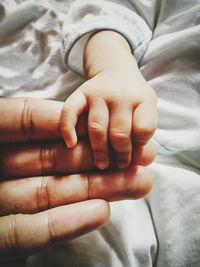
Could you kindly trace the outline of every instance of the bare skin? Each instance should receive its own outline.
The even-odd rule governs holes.
[[[152,177],[148,170],[144,167],[152,162],[155,157],[155,147],[149,142],[143,146],[136,147],[135,155],[129,168],[124,170],[109,170],[105,172],[98,171],[94,164],[90,148],[84,128],[84,120],[79,120],[76,130],[80,140],[74,149],[67,149],[61,138],[59,128],[59,120],[63,107],[63,103],[54,101],[32,99],[15,98],[11,99],[0,99],[0,184],[0,260],[7,260],[12,258],[25,256],[34,253],[59,240],[73,238],[98,228],[106,223],[109,217],[109,206],[108,201],[114,201],[122,199],[136,199],[142,197],[149,192],[152,186]]]
[[[72,148],[76,146],[77,142],[77,136],[75,128],[78,119],[83,112],[88,112],[88,119],[87,124],[90,143],[92,148],[95,165],[100,169],[106,169],[110,164],[110,148],[114,149],[117,168],[127,168],[131,163],[134,152],[133,144],[144,145],[150,140],[157,126],[157,116],[156,97],[155,93],[143,77],[132,54],[128,43],[122,35],[112,31],[102,31],[93,35],[89,40],[85,48],[84,61],[84,69],[88,80],[80,86],[66,101],[61,115],[60,124],[61,133],[68,148]]]

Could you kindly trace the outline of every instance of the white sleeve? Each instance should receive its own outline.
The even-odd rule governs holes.
[[[83,65],[83,53],[85,45],[90,35],[95,31],[104,29],[116,31],[123,35],[129,43],[137,62],[139,62],[143,56],[152,36],[152,32],[148,24],[141,15],[137,14],[136,9],[131,1],[114,1],[100,0],[96,1],[92,0],[77,0],[72,3],[63,25],[64,45],[64,65],[79,75],[84,76]]]

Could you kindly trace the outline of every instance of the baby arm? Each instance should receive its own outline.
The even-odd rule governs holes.
[[[93,35],[89,40],[85,48],[84,57],[84,69],[87,76],[88,80],[75,91],[66,101],[63,108],[60,121],[61,133],[68,148],[73,148],[77,142],[77,137],[75,129],[76,124],[79,117],[83,112],[88,112],[88,131],[90,142],[93,152],[95,164],[99,169],[106,169],[109,165],[109,144],[115,152],[115,159],[119,168],[125,168],[129,166],[132,156],[133,144],[142,145],[146,144],[153,134],[156,128],[157,123],[156,96],[153,90],[144,79],[139,70],[128,43],[124,37],[116,32],[110,31],[100,31]]]

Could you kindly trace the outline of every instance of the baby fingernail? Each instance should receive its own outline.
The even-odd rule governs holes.
[[[98,161],[97,163],[96,161],[96,165],[99,169],[103,170],[107,168],[108,166],[108,162],[102,161]]]

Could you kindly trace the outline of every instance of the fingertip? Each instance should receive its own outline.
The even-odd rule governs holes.
[[[96,198],[98,199],[92,199],[77,203],[75,203],[68,205],[70,211],[71,208],[71,212],[69,212],[67,216],[72,215],[71,218],[71,222],[73,222],[72,226],[74,232],[75,228],[78,234],[78,229],[82,231],[81,229],[85,229],[88,232],[98,228],[106,224],[109,218],[110,214],[110,208],[109,204],[106,200]]]
[[[70,131],[67,129],[62,129],[62,136],[64,140],[65,144],[68,149],[71,149],[75,147],[77,143],[77,137],[75,127],[74,129]]]
[[[43,222],[43,228],[44,236],[42,237],[45,242],[44,246],[48,244],[54,242],[60,241],[64,239],[66,240],[70,240],[92,231],[101,227],[106,224],[109,218],[110,213],[109,204],[105,200],[97,199],[84,201],[54,208],[48,211],[45,211],[41,214],[36,214],[37,217],[42,215],[43,220],[48,222],[48,226]]]
[[[109,166],[109,162],[107,161],[95,161],[95,166],[100,170],[104,170],[108,168]]]
[[[150,139],[151,139],[155,132],[156,128],[152,125],[135,125],[135,127],[133,127],[133,137],[134,143],[135,143],[142,146],[147,144]]]
[[[117,201],[127,199],[138,199],[143,197],[150,192],[153,184],[153,177],[149,170],[141,166],[136,165],[132,165],[125,170],[120,171],[116,169],[107,173],[107,172],[102,175],[98,174],[91,175],[90,179],[90,198],[97,198],[105,199],[109,201]]]
[[[72,149],[76,146],[77,142],[75,143],[76,142],[72,143],[65,141],[65,146],[66,144],[67,149]]]
[[[73,149],[77,144],[77,137],[73,137],[72,139],[67,142],[65,142],[66,145],[68,149]]]
[[[133,179],[133,185],[132,183],[134,194],[134,199],[138,199],[143,197],[148,194],[151,190],[153,186],[153,175],[150,170],[142,166],[137,166],[137,171],[136,169],[137,177],[134,181]],[[135,174],[135,165],[132,169],[133,169],[133,173]],[[131,169],[129,170],[131,171]]]

